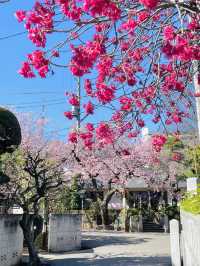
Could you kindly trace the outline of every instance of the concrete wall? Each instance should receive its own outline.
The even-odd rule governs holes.
[[[200,266],[200,215],[194,215],[182,211],[181,214],[181,218],[182,230],[181,235],[182,251],[184,266]]]
[[[13,266],[18,264],[21,258],[22,253],[23,249],[23,234],[19,224],[19,221],[21,217],[20,215],[0,215],[0,266]]]
[[[51,214],[50,216],[49,225],[48,246],[49,253],[50,252],[62,252],[76,250],[81,248],[81,215],[79,214]]]

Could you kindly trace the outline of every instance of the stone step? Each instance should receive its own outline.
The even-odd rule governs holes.
[[[156,233],[164,233],[164,230],[163,229],[155,230],[147,229],[143,229],[143,232]]]
[[[150,228],[162,228],[162,226],[150,225],[143,225],[143,227]]]
[[[162,228],[149,228],[143,227],[143,230],[150,231],[148,232],[160,231],[164,231],[164,229]]]
[[[143,225],[143,231],[146,232],[164,232],[164,230],[162,226],[158,224],[151,222],[144,222]]]

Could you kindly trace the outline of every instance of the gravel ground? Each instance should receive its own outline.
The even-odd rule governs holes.
[[[129,234],[125,233],[95,232],[85,232],[83,235],[83,239],[82,244],[83,250],[64,254],[51,254],[41,255],[46,260],[53,266],[111,266],[144,266],[170,266],[170,259],[169,236],[168,234],[152,233],[139,233]]]

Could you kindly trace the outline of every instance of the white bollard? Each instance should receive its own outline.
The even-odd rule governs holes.
[[[180,243],[179,225],[179,221],[178,221],[174,219],[170,221],[170,240],[171,258],[172,266],[181,266],[181,260]]]

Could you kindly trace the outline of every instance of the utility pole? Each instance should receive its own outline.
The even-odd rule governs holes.
[[[78,84],[77,89],[77,95],[79,104],[78,108],[77,117],[77,128],[78,132],[80,130],[81,122],[81,115],[80,110],[81,112],[80,108],[81,110],[81,83],[80,78],[79,76],[77,83],[78,83],[77,86]]]
[[[200,76],[200,64],[196,59],[194,62],[193,60],[193,65],[194,75],[193,80],[195,92],[196,94],[200,94],[200,85],[198,79],[199,74]],[[200,142],[200,98],[198,97],[196,97],[196,115],[197,119],[198,133],[198,142]]]
[[[77,132],[81,131],[80,130],[81,124],[81,115],[80,111],[81,107],[81,85],[80,78],[81,77],[77,78],[77,85],[76,94],[79,104],[78,106],[72,106],[72,113],[74,117],[75,117],[77,121],[76,126]]]
[[[194,74],[193,75],[193,81],[195,93],[199,94],[200,92],[200,85],[198,79],[198,77],[200,73],[200,62],[196,60],[193,60],[192,63],[192,70]],[[200,98],[196,97],[195,104],[196,102],[196,110],[197,126],[198,134],[197,132],[198,144],[200,141]],[[200,8],[200,3],[199,5],[197,0],[196,3],[197,8]],[[188,17],[189,22],[191,21],[191,17],[189,14]],[[184,3],[184,1],[182,0],[178,0],[182,3]]]
[[[49,209],[48,194],[44,196],[43,214],[43,220],[42,237],[42,245],[45,250],[47,248],[48,236],[48,229],[49,213]],[[44,134],[45,116],[45,104],[42,105],[41,122],[42,122],[41,127],[41,137],[42,139],[44,138]]]
[[[78,134],[80,132],[81,122],[81,81],[79,76],[77,79],[77,85],[76,94],[78,101],[78,106],[72,106],[72,113],[74,117],[75,117],[77,121],[76,122],[76,129]],[[82,220],[81,224],[82,222],[82,230],[84,226],[83,214],[84,206],[84,194],[82,193],[78,194],[80,195],[81,201],[81,208]]]

